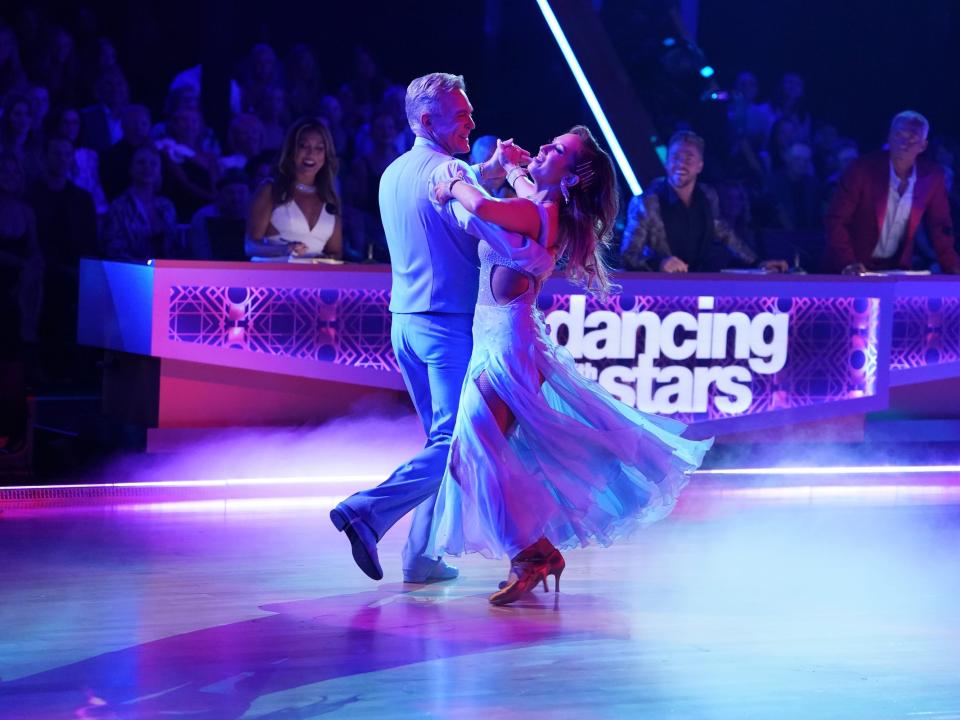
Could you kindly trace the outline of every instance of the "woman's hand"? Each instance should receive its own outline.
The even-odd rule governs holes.
[[[511,166],[526,165],[530,162],[531,157],[529,152],[514,144],[512,138],[505,141],[497,140],[497,148],[494,154],[493,159],[497,161],[504,170],[509,170]]]
[[[454,183],[463,180],[463,175],[461,171],[454,177],[437,183],[434,190],[437,203],[444,204],[453,198],[451,190]]]
[[[308,249],[304,243],[295,241],[288,243],[289,252],[290,256],[297,257],[303,256],[307,253]]]

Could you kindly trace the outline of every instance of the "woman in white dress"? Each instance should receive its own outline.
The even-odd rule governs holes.
[[[247,255],[264,257],[324,257],[338,259],[342,258],[342,221],[341,206],[335,185],[338,162],[329,129],[317,118],[304,118],[295,122],[286,134],[274,178],[259,187],[252,200],[248,226]]]
[[[690,471],[698,467],[712,441],[694,441],[679,437],[685,428],[681,422],[644,414],[619,402],[597,383],[580,377],[569,354],[551,341],[535,303],[543,282],[562,258],[567,277],[604,297],[611,287],[601,253],[615,220],[618,202],[613,164],[586,127],[578,126],[543,146],[526,169],[509,163],[517,154],[505,151],[507,175],[519,198],[500,200],[456,177],[437,185],[436,194],[441,203],[454,198],[479,218],[536,240],[545,252],[515,257],[503,257],[484,241],[480,241],[480,287],[474,322],[474,349],[462,393],[447,469],[438,495],[429,551],[432,555],[478,552],[490,558],[510,557],[510,575],[489,601],[499,605],[512,602],[553,574],[557,588],[565,562],[558,549],[597,543],[605,545],[639,525],[655,521],[671,511]]]

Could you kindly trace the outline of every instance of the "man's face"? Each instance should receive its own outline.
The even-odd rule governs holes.
[[[74,159],[74,150],[72,145],[69,141],[57,139],[49,141],[46,162],[47,170],[52,177],[64,177],[68,175],[73,165]]]
[[[218,197],[218,202],[220,210],[223,216],[230,219],[241,219],[246,217],[250,198],[250,193],[249,188],[246,183],[234,182],[225,185],[219,190]]]
[[[921,122],[907,118],[895,122],[891,128],[888,140],[892,159],[906,163],[913,164],[917,156],[927,148],[927,140],[924,134],[924,127]]]
[[[703,158],[697,146],[691,143],[681,141],[674,144],[669,148],[666,167],[668,180],[671,186],[678,189],[688,187],[695,183],[698,176],[703,169]]]
[[[457,90],[443,94],[438,103],[439,107],[438,112],[428,115],[429,124],[426,128],[433,138],[441,147],[452,155],[468,153],[470,149],[469,134],[475,127],[472,117],[473,108],[463,90]]]
[[[121,124],[124,137],[129,144],[136,146],[141,144],[148,139],[150,130],[150,117],[145,108],[133,107],[127,110],[122,117]]]

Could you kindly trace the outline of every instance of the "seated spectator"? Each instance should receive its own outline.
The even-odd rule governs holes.
[[[732,230],[736,236],[742,240],[751,248],[755,250],[757,246],[752,218],[749,193],[741,182],[731,181],[718,183],[716,190],[718,197],[718,218]]]
[[[285,84],[287,105],[293,118],[317,114],[322,87],[318,63],[314,54],[309,46],[301,43],[296,45],[290,50],[284,65]]]
[[[27,85],[27,78],[22,65],[20,50],[17,37],[12,28],[0,22],[0,100],[4,99],[9,93],[24,91]]]
[[[246,245],[246,253],[252,257],[300,257],[322,256],[342,258],[342,236],[341,205],[335,188],[338,163],[330,134],[323,122],[316,118],[303,118],[295,123],[287,133],[274,179],[258,188],[252,201]]]
[[[43,261],[37,239],[36,216],[29,204],[24,201],[25,177],[19,162],[15,156],[5,151],[0,153],[0,306],[0,317],[4,318],[5,329],[0,335],[0,344],[7,352],[19,347],[22,341],[35,341],[41,297]]]
[[[346,249],[349,259],[389,262],[389,255],[379,209],[379,187],[380,179],[386,167],[400,155],[395,143],[397,130],[393,116],[385,111],[375,116],[371,124],[370,142],[367,148],[354,159],[344,186],[345,205],[350,209],[351,243]]]
[[[171,200],[156,194],[161,182],[161,158],[159,152],[149,144],[144,144],[135,150],[130,165],[130,185],[117,199],[112,202],[104,220],[101,244],[103,254],[106,258],[143,261],[149,259],[175,257],[177,253],[176,212]]]
[[[772,111],[778,120],[787,119],[794,123],[796,130],[795,140],[807,142],[811,137],[812,119],[806,107],[803,77],[795,73],[786,73],[782,76],[778,91],[771,106]]]
[[[202,65],[196,65],[181,72],[174,78],[168,90],[168,106],[165,113],[168,116],[179,107],[178,103],[170,107],[170,99],[180,95],[188,95],[196,100],[196,108],[200,109],[203,70]],[[241,112],[241,87],[235,80],[230,79],[230,111],[235,114]]]
[[[288,120],[285,97],[285,91],[280,87],[274,87],[265,92],[257,109],[257,116],[262,124],[263,132],[262,148],[266,150],[278,151],[282,145]]]
[[[215,202],[200,209],[192,218],[189,232],[190,252],[192,258],[204,260],[245,260],[244,243],[251,196],[247,176],[240,170],[228,170],[217,183],[217,198]]]
[[[342,107],[338,98],[332,95],[326,95],[321,98],[319,116],[326,124],[333,139],[336,152],[339,158],[344,159],[352,157],[353,151],[350,133],[344,125]]]
[[[621,246],[623,267],[630,270],[657,270],[665,272],[713,272],[733,264],[744,266],[758,266],[766,270],[786,271],[787,263],[781,260],[758,261],[756,254],[719,219],[717,194],[710,188],[696,181],[703,168],[704,141],[694,133],[683,131],[675,134],[669,142],[666,167],[667,176],[656,181],[640,196],[633,198],[629,205],[627,222]]]
[[[847,138],[841,138],[838,142],[833,156],[827,164],[830,172],[826,180],[826,191],[827,197],[831,197],[837,186],[841,177],[849,167],[859,156],[859,149],[856,142]]]
[[[179,110],[186,109],[193,110],[203,115],[201,100],[199,90],[191,85],[184,85],[170,92],[165,101],[163,109],[164,121],[159,122],[150,129],[150,137],[155,140],[161,140],[170,136],[170,120]],[[204,124],[200,141],[200,147],[203,152],[219,157],[221,153],[221,144],[215,132],[208,126]]]
[[[121,115],[122,135],[120,140],[101,155],[100,176],[107,199],[111,201],[123,192],[129,181],[129,169],[133,154],[136,149],[150,140],[151,118],[149,109],[142,105],[127,105]]]
[[[39,176],[42,171],[42,154],[32,130],[32,121],[29,101],[25,95],[11,93],[3,102],[0,118],[0,150],[11,154],[16,158],[27,179],[31,180]]]
[[[36,239],[35,217],[32,209],[22,200],[25,178],[18,160],[9,152],[0,152],[0,315],[3,319],[3,330],[0,334],[0,452],[13,452],[23,444],[27,416],[24,347],[24,341],[36,341],[35,328],[41,294],[42,261]]]
[[[227,138],[227,154],[220,158],[220,166],[221,170],[234,169],[245,169],[249,161],[263,152],[264,128],[257,115],[247,114],[241,114],[234,117],[229,124]]]
[[[776,226],[788,230],[812,230],[820,227],[823,208],[823,193],[821,184],[815,175],[811,148],[806,143],[796,142],[789,149],[784,167],[772,174],[768,184],[768,189],[776,220]]]
[[[50,109],[50,97],[48,89],[41,85],[33,85],[27,90],[26,95],[30,106],[31,124],[31,131],[38,144],[41,148],[45,146],[45,132],[46,122]]]
[[[250,180],[250,187],[255,188],[259,187],[264,183],[272,180],[278,161],[279,153],[271,151],[264,151],[249,160],[245,171]]]
[[[95,85],[96,103],[81,111],[82,126],[81,145],[89,148],[101,154],[122,137],[121,116],[123,108],[128,104],[129,92],[125,77],[119,69],[112,69],[101,74]]]
[[[888,136],[889,150],[871,153],[854,161],[841,178],[826,215],[827,246],[823,263],[828,271],[855,274],[871,270],[911,269],[912,265],[914,241],[921,219],[943,273],[960,273],[960,259],[954,246],[954,234],[943,170],[930,160],[919,156],[926,149],[929,124],[925,117],[913,111],[903,111],[893,118]]]
[[[99,159],[97,153],[90,149],[76,146],[80,136],[81,124],[80,113],[74,108],[65,108],[52,113],[48,125],[47,137],[60,137],[68,139],[74,148],[74,163],[68,178],[78,187],[88,192],[93,199],[97,214],[101,215],[106,212],[108,205],[106,197],[100,181],[99,170]]]
[[[45,37],[38,67],[34,78],[48,89],[55,105],[72,105],[77,102],[79,87],[79,66],[76,56],[73,37],[62,27],[53,26],[48,29]]]
[[[265,94],[273,88],[282,87],[276,54],[270,46],[265,44],[257,44],[252,49],[247,64],[247,68],[241,86],[242,93],[241,102],[243,112],[254,113],[263,101]]]
[[[162,194],[173,202],[180,222],[187,223],[196,211],[214,199],[216,181],[219,175],[218,158],[203,150],[201,146],[204,125],[202,116],[198,110],[184,107],[176,111],[168,123],[169,136],[155,142],[163,158],[163,181]]]
[[[95,100],[95,91],[96,79],[106,72],[122,71],[119,64],[115,45],[109,38],[101,36],[86,48],[81,65],[81,74],[80,101],[86,103]]]
[[[96,254],[97,220],[94,202],[89,193],[72,182],[70,176],[74,166],[74,147],[69,139],[55,136],[48,139],[45,170],[42,178],[30,186],[26,197],[36,215],[37,237],[44,264],[43,286],[44,291],[39,331],[45,369],[60,377],[70,375],[69,360],[75,347],[79,267],[80,256]]]

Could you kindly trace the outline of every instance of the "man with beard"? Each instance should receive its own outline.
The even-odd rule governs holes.
[[[622,262],[625,269],[671,272],[714,272],[728,266],[757,267],[772,271],[787,271],[787,263],[782,260],[760,261],[753,249],[737,237],[730,227],[720,219],[718,198],[715,190],[696,181],[703,168],[704,140],[693,132],[680,131],[670,139],[666,164],[667,176],[654,181],[644,194],[636,197],[630,202],[627,222],[621,246]]]

